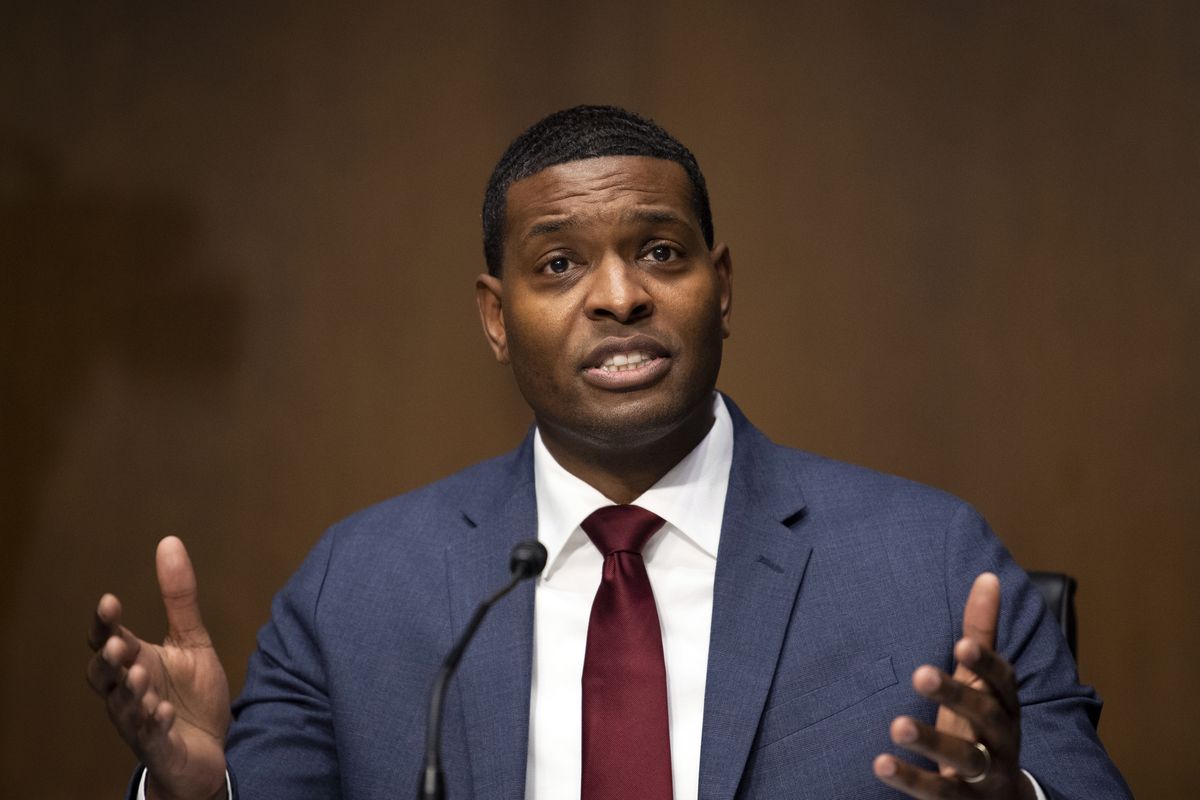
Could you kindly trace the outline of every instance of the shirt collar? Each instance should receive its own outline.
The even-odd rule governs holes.
[[[686,456],[649,489],[633,502],[658,515],[712,558],[716,559],[733,452],[733,425],[720,393],[714,393],[713,407],[714,423],[702,441]],[[538,520],[538,537],[548,552],[546,575],[552,573],[571,536],[591,512],[614,503],[597,490],[559,465],[545,446],[538,430],[534,433],[534,473]]]

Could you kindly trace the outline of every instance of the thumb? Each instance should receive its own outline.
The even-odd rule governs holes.
[[[181,646],[205,647],[211,644],[208,634],[202,622],[199,609],[196,578],[189,556],[181,540],[174,536],[167,536],[159,542],[156,553],[157,576],[168,622],[168,638]]]
[[[993,650],[996,645],[996,637],[1001,595],[999,578],[992,573],[984,572],[976,578],[965,604],[963,622],[963,635]]]

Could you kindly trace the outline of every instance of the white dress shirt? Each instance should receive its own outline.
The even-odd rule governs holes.
[[[697,798],[703,711],[716,559],[733,451],[733,426],[723,399],[714,393],[714,423],[705,438],[665,476],[633,502],[665,519],[666,524],[653,536],[642,553],[660,617],[666,672],[673,787],[676,800]],[[547,565],[536,585],[533,670],[526,800],[557,800],[579,796],[581,783],[582,675],[591,605],[601,581],[603,558],[579,525],[595,510],[615,503],[559,465],[535,433],[534,467],[539,539],[548,551]]]

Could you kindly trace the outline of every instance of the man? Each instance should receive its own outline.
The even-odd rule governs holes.
[[[106,700],[111,718],[149,771],[140,777],[152,797],[223,797],[235,781],[244,797],[383,797],[411,791],[421,761],[426,694],[438,664],[479,601],[504,582],[510,546],[536,532],[550,553],[545,574],[494,610],[465,654],[446,709],[443,749],[450,798],[671,797],[729,798],[932,797],[1125,797],[1129,792],[1094,734],[1100,702],[1075,680],[1074,665],[1040,598],[977,514],[959,500],[914,484],[771,444],[714,388],[730,323],[733,266],[727,246],[715,242],[705,182],[690,152],[654,124],[618,108],[581,107],[550,115],[514,141],[491,176],[483,213],[487,272],[476,280],[476,295],[486,338],[533,410],[537,426],[517,451],[359,513],[331,529],[276,599],[230,723],[227,683],[196,609],[196,582],[181,542],[165,538],[156,559],[171,632],[161,648],[121,628],[119,601],[102,597],[93,628],[89,681]],[[637,544],[603,545],[608,518],[637,519]]]

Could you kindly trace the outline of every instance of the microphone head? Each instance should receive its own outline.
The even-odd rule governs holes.
[[[547,550],[538,540],[525,540],[516,544],[512,551],[510,561],[510,573],[515,577],[522,579],[532,578],[540,574],[547,562]]]

